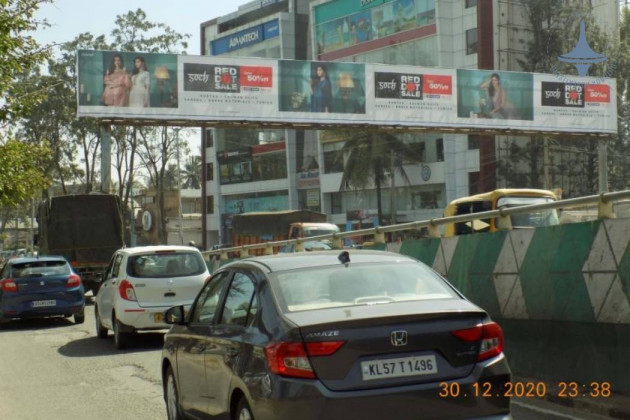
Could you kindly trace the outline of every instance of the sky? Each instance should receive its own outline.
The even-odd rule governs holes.
[[[200,23],[237,11],[239,6],[250,2],[252,0],[178,0],[172,3],[159,0],[109,0],[105,1],[85,0],[54,0],[53,4],[44,4],[35,15],[37,19],[46,19],[51,26],[40,30],[32,35],[40,45],[57,44],[73,40],[81,33],[89,32],[95,35],[105,34],[110,41],[110,33],[114,29],[116,17],[141,8],[146,14],[148,22],[163,23],[171,27],[176,33],[189,34],[187,54],[192,55],[200,55]],[[197,130],[193,130],[191,135],[186,137],[193,154],[199,154],[200,138]]]
[[[199,29],[202,22],[237,11],[239,6],[250,2],[252,0],[177,0],[172,3],[159,0],[109,0],[105,1],[85,0],[54,0],[54,4],[45,4],[37,11],[36,18],[47,20],[51,27],[39,30],[33,37],[41,44],[60,43],[73,40],[79,34],[89,32],[95,35],[104,34],[108,36],[115,27],[116,16],[141,9],[146,13],[148,21],[167,24],[176,32],[184,34],[190,33],[188,54],[195,55],[200,54],[200,42]]]

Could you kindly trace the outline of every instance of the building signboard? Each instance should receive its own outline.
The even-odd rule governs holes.
[[[274,20],[242,30],[230,35],[210,41],[210,50],[212,55],[214,56],[229,52],[259,43],[279,36],[279,23],[278,19],[274,19]]]
[[[616,79],[526,73],[478,70],[456,70],[397,65],[213,57],[98,51],[78,51],[78,116],[114,119],[183,119],[191,121],[226,122],[252,121],[261,123],[387,126],[403,126],[450,130],[502,130],[534,132],[568,132],[610,134],[617,132]],[[111,70],[110,64],[117,55],[127,70],[137,57],[144,58],[150,81],[145,104],[138,103],[135,99],[137,88],[124,89],[111,81],[110,73],[125,79],[125,70]],[[132,74],[128,74],[129,80],[136,80]]]

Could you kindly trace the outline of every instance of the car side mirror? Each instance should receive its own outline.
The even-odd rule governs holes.
[[[176,306],[168,309],[165,313],[164,319],[167,324],[171,325],[175,324],[176,325],[183,325],[186,323],[184,306],[180,305],[181,306]]]

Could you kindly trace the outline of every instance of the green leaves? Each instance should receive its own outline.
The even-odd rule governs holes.
[[[12,118],[17,118],[42,98],[44,92],[32,92],[28,95],[10,94],[14,78],[19,74],[26,73],[44,61],[49,55],[49,50],[40,46],[28,33],[35,31],[43,26],[47,26],[47,22],[39,22],[34,19],[34,13],[42,4],[50,3],[50,0],[0,0],[0,97],[4,98],[6,102],[0,102],[0,123]]]
[[[11,139],[0,145],[0,207],[14,207],[28,199],[33,197],[43,189],[47,187],[49,182],[42,172],[41,167],[50,151],[46,144],[27,144],[13,139]]]

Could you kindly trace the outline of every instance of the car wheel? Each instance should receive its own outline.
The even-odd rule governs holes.
[[[113,316],[114,322],[113,321],[114,342],[116,349],[123,349],[128,345],[129,334],[121,331],[122,328],[119,320],[115,317],[115,313]]]
[[[96,333],[98,338],[102,339],[107,338],[108,334],[108,330],[104,327],[103,326],[99,315],[98,308],[97,306],[94,307],[95,315],[95,319]]]
[[[236,420],[254,420],[254,417],[249,406],[245,397],[241,397],[237,406],[236,415],[234,418]]]
[[[75,324],[80,324],[84,323],[85,319],[85,314],[83,309],[80,313],[75,313],[74,316],[74,320]]]
[[[166,404],[167,412],[167,416],[168,420],[179,420],[183,419],[179,403],[179,394],[178,396],[177,386],[173,370],[170,365],[166,372],[166,377],[164,390],[164,394]]]

